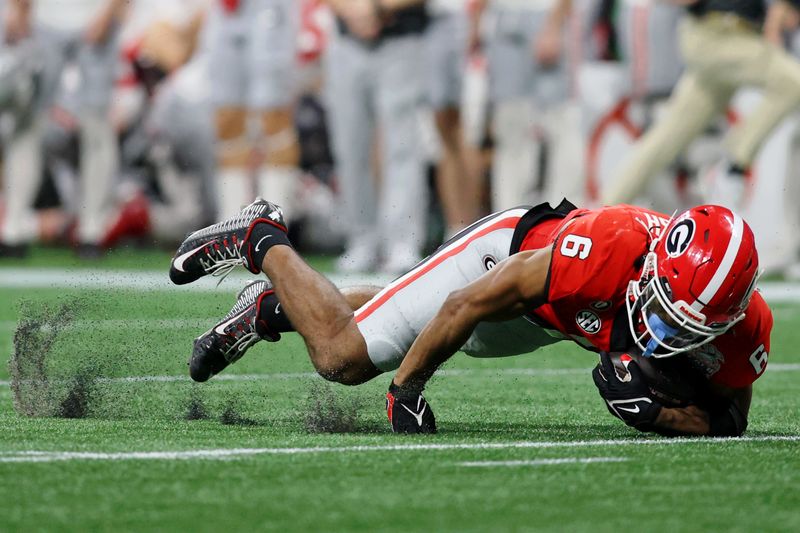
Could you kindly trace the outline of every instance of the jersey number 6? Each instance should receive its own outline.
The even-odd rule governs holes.
[[[592,246],[592,242],[590,238],[572,234],[569,234],[564,237],[560,248],[560,252],[563,256],[572,258],[577,257],[581,260],[587,259]]]

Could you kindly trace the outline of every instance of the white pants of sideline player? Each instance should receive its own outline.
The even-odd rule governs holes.
[[[350,37],[338,35],[332,37],[326,56],[326,97],[342,201],[341,216],[350,248],[364,241],[375,247],[381,242],[387,244],[391,256],[392,248],[405,250],[416,259],[425,236],[424,214],[427,205],[423,159],[418,139],[418,111],[424,96],[424,70],[420,60],[424,43],[421,36],[416,35],[388,38],[374,46],[365,45]],[[378,193],[373,171],[373,147],[377,138],[380,145],[382,183]]]
[[[526,206],[489,215],[458,234],[406,274],[392,282],[355,313],[356,322],[367,344],[369,356],[375,367],[388,372],[398,367],[416,338],[441,307],[448,295],[477,279],[498,263],[508,257],[515,226],[521,217],[529,210]],[[523,354],[560,340],[524,317],[507,321],[480,323],[461,350],[472,357],[499,357]]]
[[[38,93],[33,105],[33,118],[30,124],[13,133],[6,147],[6,179],[4,186],[6,209],[1,240],[9,244],[21,244],[34,240],[38,231],[33,205],[42,177],[42,142],[46,113],[55,101],[73,113],[78,120],[81,147],[80,166],[81,177],[79,202],[77,206],[77,237],[80,242],[95,244],[102,238],[108,213],[107,209],[117,168],[118,152],[113,129],[106,116],[110,102],[115,78],[118,43],[116,31],[103,44],[91,45],[83,41],[81,32],[68,32],[36,25],[30,43],[36,51],[34,60],[42,70]],[[66,77],[70,82],[62,83],[64,69],[69,65],[75,69]],[[13,47],[9,47],[4,53],[14,53]]]

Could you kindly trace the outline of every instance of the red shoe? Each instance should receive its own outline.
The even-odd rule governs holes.
[[[119,242],[122,238],[129,237],[142,237],[148,234],[150,230],[150,225],[149,204],[146,198],[143,194],[139,193],[121,206],[116,217],[110,225],[100,244],[102,248],[110,248]]]

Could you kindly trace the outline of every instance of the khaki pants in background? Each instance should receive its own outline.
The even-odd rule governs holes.
[[[800,104],[800,63],[783,50],[767,42],[755,28],[736,16],[713,13],[702,18],[686,16],[679,30],[680,45],[686,69],[672,93],[666,113],[635,145],[623,164],[617,178],[603,194],[602,203],[606,205],[631,202],[641,192],[648,180],[666,167],[705,129],[715,116],[724,111],[735,91],[744,85],[764,89],[764,97],[757,109],[731,130],[726,145],[730,161],[745,168],[750,165],[763,141],[780,120]]]

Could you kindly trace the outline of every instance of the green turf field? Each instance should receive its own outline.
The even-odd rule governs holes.
[[[49,354],[45,365],[51,380],[41,391],[28,382],[20,384],[30,412],[87,415],[78,419],[21,416],[13,408],[8,365],[0,368],[0,531],[223,531],[288,530],[331,531],[505,531],[509,530],[606,531],[800,531],[800,350],[800,304],[775,304],[775,327],[768,371],[756,385],[748,438],[734,441],[666,440],[641,436],[609,416],[593,386],[589,371],[596,357],[564,342],[532,355],[483,361],[457,355],[425,393],[436,412],[441,433],[420,439],[391,435],[385,416],[383,398],[389,375],[357,388],[329,385],[314,376],[298,337],[287,334],[279,344],[258,344],[244,359],[208,384],[194,385],[184,377],[191,341],[229,309],[237,285],[228,280],[215,292],[123,290],[108,286],[94,291],[63,288],[0,288],[0,347],[4,363],[12,350],[12,334],[20,317],[43,327],[26,329],[29,349]]]

